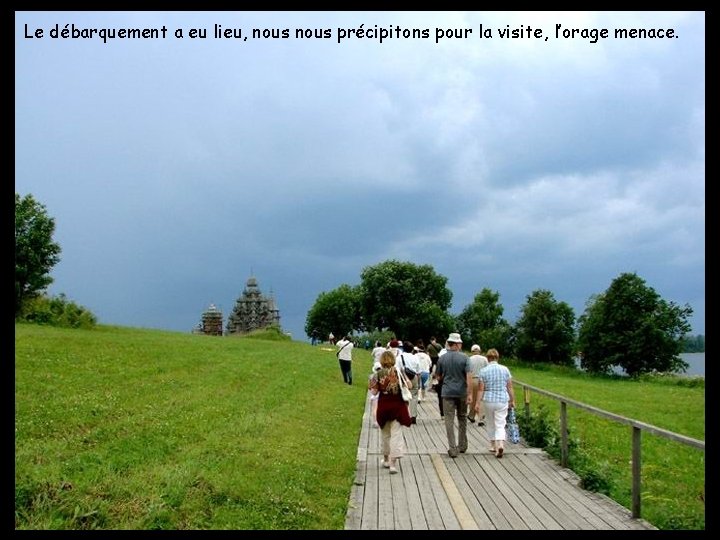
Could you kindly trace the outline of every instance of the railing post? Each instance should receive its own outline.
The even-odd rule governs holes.
[[[564,400],[560,402],[561,444],[561,467],[567,467],[568,461],[568,439],[567,416],[567,404]]]
[[[524,410],[525,410],[526,417],[529,417],[530,413],[530,389],[523,385]]]
[[[632,511],[632,518],[641,518],[641,429],[634,425],[632,428]]]

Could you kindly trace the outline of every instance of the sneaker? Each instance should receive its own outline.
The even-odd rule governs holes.
[[[483,427],[485,426],[485,422],[483,421],[479,421],[478,423],[478,427]]]
[[[501,447],[497,449],[496,456],[498,458],[502,458],[504,452],[504,448],[502,447]]]
[[[417,424],[417,422],[416,417],[411,417],[411,423],[413,424]]]
[[[398,469],[393,466],[390,466],[389,468],[389,472],[390,474],[394,474],[398,473]]]
[[[475,419],[473,418],[469,418],[468,416],[468,421],[471,423],[475,423]]]
[[[390,464],[387,462],[383,460],[382,465],[385,468],[390,468]]]
[[[452,459],[457,458],[459,454],[457,450],[448,449],[448,454]]]
[[[460,449],[459,452],[462,453],[466,453],[467,449],[468,448],[462,448],[464,449]]]

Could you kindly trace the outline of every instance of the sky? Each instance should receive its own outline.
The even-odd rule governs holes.
[[[100,323],[190,332],[212,302],[228,316],[252,275],[263,293],[276,299],[283,329],[302,341],[307,314],[321,293],[359,283],[363,268],[393,259],[433,267],[454,295],[450,312],[458,315],[484,287],[499,293],[505,319],[514,324],[530,294],[547,289],[581,316],[591,296],[604,292],[621,273],[635,272],[666,301],[693,307],[692,334],[705,334],[705,14],[701,12],[495,12],[363,11],[322,12],[17,11],[15,17],[15,193],[34,196],[56,222],[54,238],[62,250],[48,293],[61,294],[94,312]],[[645,30],[645,37],[619,37],[615,30]],[[145,37],[134,37],[127,29],[145,30]],[[215,36],[216,25],[230,37]]]

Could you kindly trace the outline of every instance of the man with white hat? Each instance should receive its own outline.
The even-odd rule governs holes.
[[[447,339],[447,351],[438,361],[437,367],[438,373],[442,380],[442,394],[444,417],[448,442],[448,455],[452,458],[458,457],[459,453],[465,453],[468,447],[467,434],[467,402],[468,390],[472,385],[472,371],[468,357],[461,351],[462,345],[462,340],[459,333],[453,332]],[[454,421],[456,414],[458,421],[458,436],[456,442]]]

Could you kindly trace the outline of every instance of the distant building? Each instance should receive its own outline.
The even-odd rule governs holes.
[[[280,315],[271,293],[268,298],[262,294],[255,278],[251,276],[247,281],[246,286],[241,295],[237,300],[226,326],[227,333],[241,335],[251,331],[268,327],[272,325],[280,326]]]
[[[194,333],[209,335],[223,336],[223,314],[214,304],[210,304],[207,310],[202,314],[201,323],[198,324],[198,328]]]

